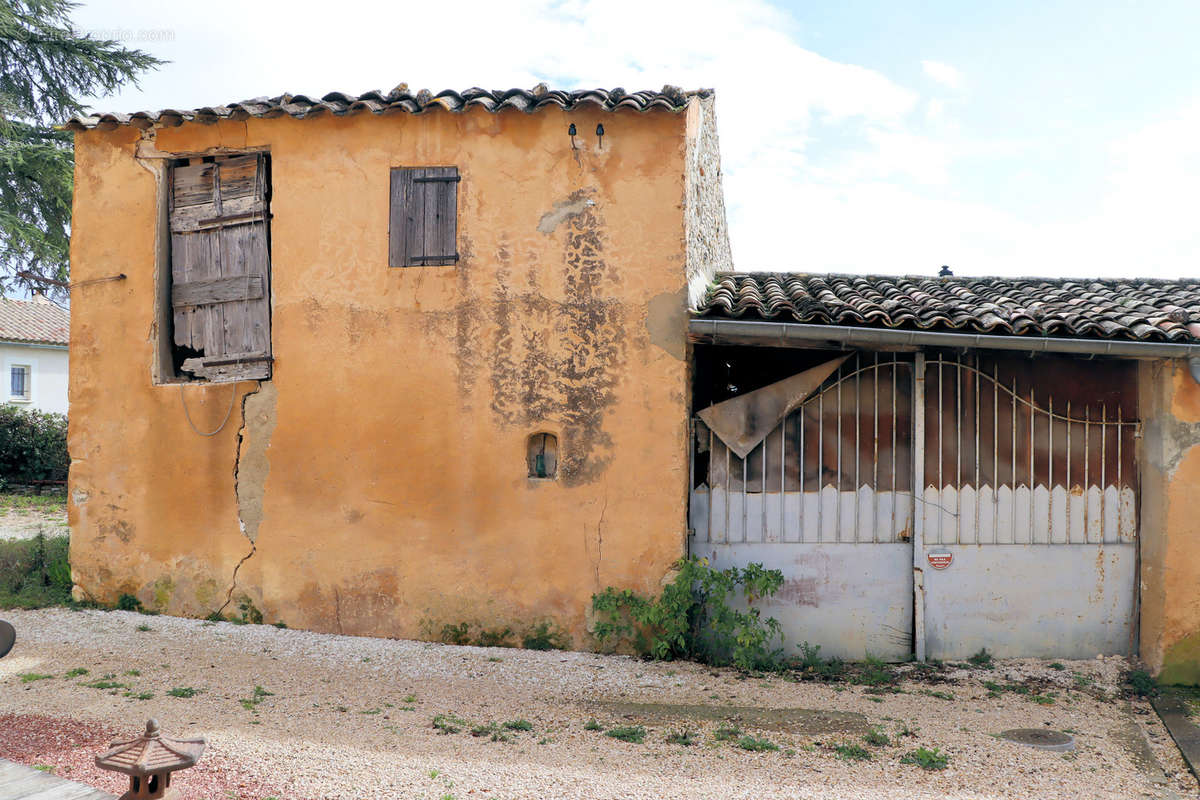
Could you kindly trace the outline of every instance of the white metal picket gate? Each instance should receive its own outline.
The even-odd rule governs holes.
[[[860,658],[864,656],[962,658],[985,646],[999,656],[1083,657],[1136,651],[1136,421],[1122,418],[1121,408],[1073,411],[1044,391],[1045,400],[1000,380],[998,368],[971,360],[860,354],[845,362],[824,385],[742,460],[697,420],[692,457],[691,551],[721,567],[759,562],[784,572],[785,586],[763,612],[779,619],[790,642],[821,644],[823,654]]]

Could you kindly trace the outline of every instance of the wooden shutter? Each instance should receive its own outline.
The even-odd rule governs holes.
[[[389,265],[395,267],[405,266],[450,265],[457,263],[457,191],[460,178],[456,167],[424,167],[420,168],[393,168],[391,172],[391,193],[389,232]]]
[[[172,302],[175,346],[197,350],[199,354],[183,361],[182,370],[213,381],[269,378],[271,370],[267,176],[266,155],[257,153],[173,167],[170,219],[171,231]]]

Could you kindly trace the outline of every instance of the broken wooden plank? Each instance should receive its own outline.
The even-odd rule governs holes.
[[[233,356],[189,358],[185,360],[181,366],[181,371],[190,373],[196,377],[206,379],[212,382],[225,382],[243,380],[268,379],[271,374],[272,357],[264,353],[245,353]]]
[[[175,308],[190,306],[236,302],[257,299],[263,297],[264,291],[262,278],[256,275],[236,275],[231,277],[207,279],[176,284],[172,288],[172,303]],[[227,251],[222,255],[231,256],[235,255]]]

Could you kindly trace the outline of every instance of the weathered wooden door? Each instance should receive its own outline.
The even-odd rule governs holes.
[[[189,164],[172,167],[170,204],[173,343],[186,355],[180,371],[210,380],[265,379],[271,375],[269,221],[267,159],[263,152],[205,160],[193,159]]]
[[[761,609],[781,621],[789,649],[804,641],[820,645],[822,655],[859,659],[868,654],[895,661],[908,658],[913,648],[913,495],[913,362],[905,356],[859,354],[844,362],[819,389],[742,460],[697,419],[695,453],[703,475],[694,476],[690,508],[691,552],[722,568],[757,562],[784,572],[784,588]]]

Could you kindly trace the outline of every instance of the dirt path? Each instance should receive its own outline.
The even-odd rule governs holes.
[[[17,648],[0,663],[0,716],[0,749],[0,755],[30,763],[95,749],[94,735],[81,747],[12,752],[12,732],[46,719],[135,735],[150,715],[158,718],[167,734],[208,736],[211,760],[243,787],[238,797],[315,798],[723,798],[1039,798],[1196,796],[1197,788],[1146,702],[1096,698],[1113,692],[1124,662],[1118,659],[1063,663],[1061,670],[1033,662],[1004,662],[994,669],[939,672],[934,683],[905,680],[890,688],[791,682],[778,677],[752,678],[691,664],[647,663],[619,656],[464,647],[337,636],[116,612],[44,610],[3,613],[19,629]],[[1046,752],[999,740],[993,734],[1015,727],[1067,730],[1078,744],[1072,753]],[[947,769],[928,772],[900,760],[917,747],[936,748],[950,756]],[[716,734],[731,725],[780,749],[751,752]],[[1136,756],[1128,743],[1130,731],[1142,735],[1167,776]],[[645,727],[644,743],[626,742],[604,735],[614,726]],[[874,727],[888,736],[889,744],[868,744],[862,734]],[[668,734],[690,731],[693,745],[669,743]],[[197,788],[212,786],[202,772],[191,777]],[[179,786],[189,796],[186,772]]]

